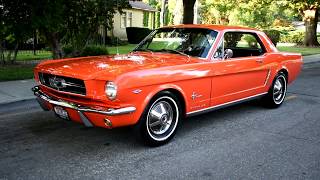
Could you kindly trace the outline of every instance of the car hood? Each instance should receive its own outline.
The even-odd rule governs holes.
[[[193,58],[186,56],[175,54],[162,53],[140,52],[135,52],[125,55],[99,56],[91,57],[75,58],[56,60],[50,60],[39,64],[36,68],[37,71],[58,75],[72,77],[81,79],[85,80],[92,79],[113,79],[117,76],[128,72],[141,70],[155,68],[159,68],[169,66],[180,65],[188,63],[195,63],[201,61],[197,58]]]

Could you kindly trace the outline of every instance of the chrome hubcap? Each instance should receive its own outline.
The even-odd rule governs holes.
[[[276,103],[281,103],[283,100],[285,95],[286,89],[285,78],[282,76],[281,76],[277,78],[274,84],[273,91],[273,98]]]
[[[173,115],[173,110],[171,106],[168,102],[164,101],[160,101],[158,102],[152,106],[148,114],[148,126],[151,132],[156,135],[161,135],[167,132],[171,125],[173,121],[174,113]]]

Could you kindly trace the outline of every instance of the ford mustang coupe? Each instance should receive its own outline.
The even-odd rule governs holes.
[[[113,128],[133,125],[140,138],[149,145],[154,146],[162,145],[172,139],[184,117],[194,115],[259,97],[268,106],[274,108],[279,107],[285,99],[288,84],[295,80],[302,68],[302,56],[299,54],[279,52],[268,37],[261,31],[249,28],[230,26],[206,25],[179,25],[156,29],[149,35],[129,54],[121,55],[86,57],[55,60],[49,60],[41,63],[34,69],[34,75],[38,85],[32,89],[37,98],[39,103],[44,110],[53,110],[59,117],[81,123],[88,127],[94,127]]]

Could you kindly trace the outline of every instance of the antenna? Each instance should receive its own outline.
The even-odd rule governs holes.
[[[118,43],[119,39],[117,36],[116,50],[116,54],[119,55],[119,49],[118,45],[119,41]]]

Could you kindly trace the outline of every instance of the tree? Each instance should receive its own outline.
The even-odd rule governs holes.
[[[32,32],[31,21],[30,17],[31,13],[29,3],[17,0],[11,0],[9,1],[1,1],[0,4],[1,5],[0,10],[0,17],[1,15],[0,26],[0,54],[2,62],[5,63],[9,61],[14,64],[17,56],[19,45],[20,44],[25,41],[31,36]],[[4,48],[7,48],[8,52],[5,58]],[[2,47],[5,45],[7,47]],[[16,5],[19,4],[19,6]]]
[[[225,25],[229,24],[231,13],[236,11],[237,2],[234,0],[203,0],[202,4],[203,4],[201,11],[202,17],[203,22],[209,24],[225,24]]]
[[[129,5],[127,0],[85,0],[44,0],[40,1],[36,0],[32,0],[31,4],[32,14],[31,18],[35,26],[41,33],[45,35],[47,42],[51,46],[54,60],[55,59],[64,57],[61,45],[62,43],[71,45],[74,49],[71,55],[76,55],[81,54],[81,52],[88,44],[93,35],[97,33],[100,26],[104,26],[106,30],[112,28],[113,22],[112,18],[117,9],[119,12],[123,8]]]
[[[258,28],[267,28],[271,27],[277,17],[278,18],[284,16],[282,10],[286,5],[281,1],[267,0],[202,0],[201,3],[202,5],[201,10],[202,20],[204,23],[217,24],[222,24],[226,25],[230,24],[235,25],[241,25],[253,27]]]
[[[196,0],[183,0],[183,24],[193,24],[194,16],[194,7]]]
[[[305,46],[320,46],[319,42],[317,40],[317,26],[319,15],[320,4],[319,0],[292,0],[288,2],[291,3],[291,6],[299,11],[299,13],[302,17],[305,24],[305,29],[306,27],[304,42],[303,42]]]

